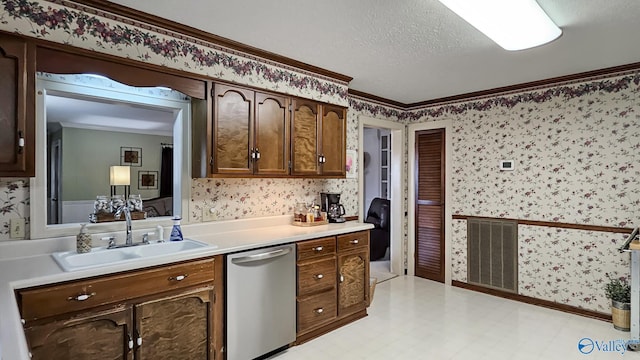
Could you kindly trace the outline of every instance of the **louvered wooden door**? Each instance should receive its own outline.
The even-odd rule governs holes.
[[[445,197],[444,186],[445,165],[444,160],[444,129],[416,132],[416,182],[416,194],[415,205],[416,210],[415,249],[415,272],[417,276],[444,283],[444,201]]]

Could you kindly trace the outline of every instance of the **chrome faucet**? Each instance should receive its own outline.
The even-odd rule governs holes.
[[[126,226],[126,241],[125,246],[133,246],[132,223],[131,215],[130,210],[127,204],[126,204],[119,207],[115,213],[113,217],[117,220],[119,220],[122,213],[124,212],[125,216]]]

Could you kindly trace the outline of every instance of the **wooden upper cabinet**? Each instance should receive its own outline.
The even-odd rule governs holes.
[[[213,161],[213,173],[228,174],[252,174],[251,152],[253,140],[252,136],[254,91],[220,84],[215,84],[213,89],[214,109],[213,146],[214,150]]]
[[[346,156],[346,109],[341,107],[328,105],[323,105],[322,110],[322,140],[321,138],[322,149],[321,153],[322,159],[322,175],[333,176],[346,176],[346,170],[345,166]]]
[[[292,162],[291,175],[320,175],[319,143],[321,129],[320,104],[309,100],[299,99],[293,99],[292,133],[291,137],[292,147]]]
[[[35,176],[35,140],[34,136],[35,122],[34,111],[35,65],[35,47],[23,39],[10,35],[0,34],[0,130],[0,177],[16,177]]]
[[[254,91],[234,86],[219,84],[215,84],[213,92],[214,108],[213,147],[214,151],[212,172],[216,174],[239,175],[269,175],[278,176],[289,175],[289,133],[290,123],[289,98],[284,96]]]
[[[288,175],[289,171],[289,135],[290,121],[289,98],[279,95],[256,92],[255,97],[255,121],[254,134],[255,142],[253,154],[254,154],[254,173],[262,175]]]

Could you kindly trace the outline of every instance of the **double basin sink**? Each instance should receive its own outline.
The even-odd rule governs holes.
[[[64,271],[69,271],[82,270],[107,265],[112,265],[135,261],[141,259],[145,259],[183,253],[205,248],[211,249],[218,247],[190,239],[185,239],[182,241],[174,241],[145,244],[134,246],[109,249],[103,247],[99,248],[94,248],[91,252],[85,253],[78,253],[75,251],[70,251],[53,253],[52,256]]]

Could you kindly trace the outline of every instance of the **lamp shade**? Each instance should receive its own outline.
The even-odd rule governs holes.
[[[114,186],[119,185],[130,185],[130,166],[110,166],[110,185]]]
[[[506,50],[520,50],[538,46],[552,41],[561,35],[562,31],[548,16],[535,0],[438,0],[488,37]]]

